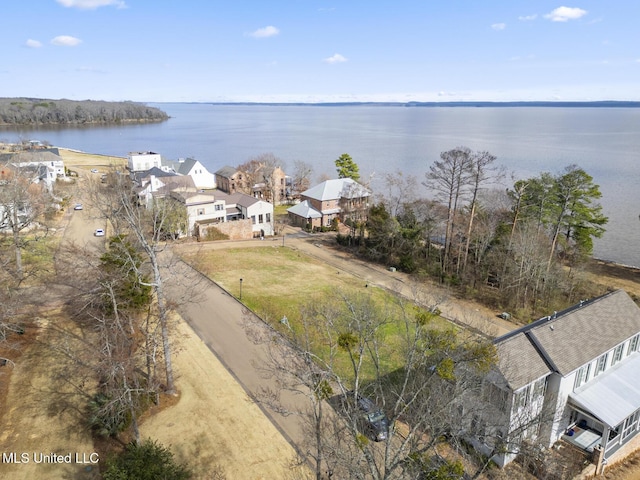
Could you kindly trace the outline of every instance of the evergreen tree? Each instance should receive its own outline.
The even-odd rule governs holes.
[[[350,155],[345,153],[340,156],[335,162],[339,179],[340,178],[350,178],[356,181],[358,181],[360,177],[358,165],[354,162]]]

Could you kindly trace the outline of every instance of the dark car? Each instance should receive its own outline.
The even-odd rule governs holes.
[[[373,401],[366,397],[362,396],[358,396],[357,404],[359,409],[362,414],[362,425],[364,430],[376,441],[382,441],[388,439],[389,427],[389,420],[385,414]]]

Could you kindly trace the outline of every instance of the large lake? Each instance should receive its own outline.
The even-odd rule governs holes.
[[[173,160],[183,157],[195,157],[213,172],[225,165],[236,166],[261,153],[273,153],[291,168],[294,160],[303,160],[314,165],[316,178],[322,175],[336,176],[334,162],[342,153],[349,153],[359,166],[363,178],[373,175],[375,187],[382,174],[399,170],[422,179],[433,161],[439,158],[440,152],[464,145],[474,150],[487,150],[498,157],[497,161],[521,179],[544,172],[558,173],[567,165],[574,163],[585,169],[600,186],[603,195],[601,202],[609,221],[605,235],[595,242],[594,255],[598,258],[640,267],[640,108],[475,107],[307,106],[176,104],[150,104],[166,111],[172,117],[161,124],[43,129],[0,128],[0,140],[38,139],[55,145],[95,153],[123,156],[132,151],[153,151]]]

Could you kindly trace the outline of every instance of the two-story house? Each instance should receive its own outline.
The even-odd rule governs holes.
[[[490,456],[502,467],[514,459],[524,440],[548,449],[561,439],[589,452],[597,451],[596,468],[601,468],[614,460],[615,453],[637,435],[640,428],[640,309],[624,291],[619,290],[591,300],[585,300],[564,311],[554,313],[498,338],[494,341],[498,355],[498,366],[485,378],[482,397],[487,408],[480,410],[470,437],[478,451]]]
[[[232,194],[238,192],[244,192],[249,188],[246,175],[242,172],[231,166],[225,166],[215,172],[216,181],[218,189],[228,194]]]
[[[209,172],[198,160],[191,158],[184,159],[181,159],[177,162],[172,164],[172,167],[177,174],[192,177],[195,185],[199,189],[212,189],[216,188],[216,182],[215,175]]]
[[[154,167],[161,168],[162,164],[161,155],[154,152],[148,151],[146,152],[130,152],[128,155],[128,160],[127,167],[131,173],[136,172],[149,170]]]
[[[333,220],[337,218],[343,222],[350,218],[357,219],[366,213],[370,192],[363,186],[350,178],[340,178],[325,181],[301,193],[300,197],[301,202],[287,210],[290,221],[294,225],[303,227],[309,225],[313,228],[331,226]]]

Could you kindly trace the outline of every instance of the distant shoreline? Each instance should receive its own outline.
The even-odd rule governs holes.
[[[425,102],[411,101],[409,102],[145,102],[156,104],[184,104],[234,106],[305,106],[328,107],[366,106],[381,107],[426,107],[430,108],[445,107],[457,107],[498,108],[521,107],[582,108],[640,108],[640,101],[534,101],[500,102],[483,101],[455,102]]]

